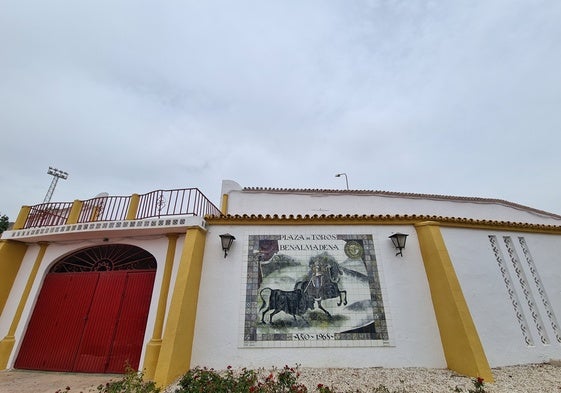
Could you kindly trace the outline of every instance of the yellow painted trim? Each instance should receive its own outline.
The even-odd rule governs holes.
[[[136,219],[137,214],[140,201],[140,195],[135,193],[131,195],[130,200],[129,207],[127,211],[126,218],[124,219],[128,220],[132,220]]]
[[[377,215],[335,215],[331,216],[319,215],[256,215],[214,216],[209,216],[204,217],[208,225],[257,225],[261,226],[272,225],[356,225],[415,225],[428,221],[438,222],[440,227],[465,228],[498,231],[508,231],[530,233],[555,234],[561,234],[561,225],[552,225],[497,221],[481,220],[451,217],[414,215]]]
[[[23,228],[31,210],[31,206],[22,206],[14,224],[12,229],[14,230],[21,229]]]
[[[21,318],[25,306],[28,300],[29,295],[36,278],[40,266],[49,243],[40,242],[40,249],[28,278],[17,308],[7,335],[0,342],[0,370],[6,369],[10,355],[11,355],[15,342],[15,333]]]
[[[191,355],[194,337],[195,323],[204,250],[206,232],[200,228],[192,228],[187,230],[172,297],[169,308],[157,366],[154,379],[157,385],[166,386],[188,371],[190,367]]]
[[[144,362],[144,377],[148,380],[153,380],[157,365],[162,342],[162,335],[169,290],[172,270],[177,242],[179,234],[168,234],[168,244],[165,264],[163,273],[162,282],[154,326],[152,337],[146,348]]]
[[[440,229],[438,222],[423,222],[415,225],[424,264],[430,289],[432,301],[440,333],[443,348],[448,368],[459,373],[470,376],[483,378],[487,382],[493,382],[493,376],[481,342],[446,247]]]
[[[74,200],[70,211],[67,219],[66,224],[75,224],[78,222],[81,211],[83,205],[83,201],[78,200]]]
[[[27,244],[18,242],[5,240],[0,240],[0,315],[1,315],[6,303],[20,267],[23,261],[27,248]]]
[[[227,194],[223,194],[222,196],[221,207],[221,211],[223,215],[228,214],[228,203],[229,195]]]
[[[89,222],[93,222],[97,221],[98,218],[101,211],[101,210],[100,206],[94,206],[91,213],[89,220]]]

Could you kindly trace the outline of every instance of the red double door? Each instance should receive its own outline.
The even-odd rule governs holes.
[[[110,272],[53,273],[47,275],[40,293],[15,363],[15,368],[26,369],[99,373],[125,373],[125,365],[138,369],[154,280],[155,271],[114,271]]]

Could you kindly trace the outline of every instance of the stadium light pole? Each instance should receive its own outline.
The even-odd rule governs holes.
[[[53,176],[53,178],[49,188],[45,197],[43,203],[47,203],[50,202],[52,196],[57,184],[58,180],[61,179],[66,180],[68,177],[68,173],[52,167],[49,167],[48,171],[47,172],[48,174]]]

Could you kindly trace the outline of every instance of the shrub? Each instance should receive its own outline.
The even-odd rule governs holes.
[[[478,377],[471,380],[474,386],[474,389],[468,389],[468,393],[486,393],[486,391],[484,387],[484,379],[480,377]],[[463,392],[463,390],[456,386],[456,387],[453,392],[457,392],[459,393]]]
[[[303,385],[297,382],[299,375],[297,369],[286,366],[282,369],[278,371],[274,370],[265,377],[260,377],[258,372],[244,368],[236,375],[229,365],[225,372],[220,373],[212,369],[198,367],[190,370],[180,379],[178,390],[174,393],[202,393],[206,392],[223,393],[307,393],[307,388]]]
[[[129,367],[127,367],[125,375],[120,379],[116,381],[112,381],[108,382],[104,385],[100,385],[96,388],[99,393],[159,393],[161,390],[157,387],[153,381],[143,381],[143,372],[138,372]]]

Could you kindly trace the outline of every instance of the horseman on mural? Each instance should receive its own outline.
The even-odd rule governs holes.
[[[292,291],[285,291],[268,287],[261,289],[259,293],[262,303],[260,311],[264,309],[261,320],[265,324],[265,315],[269,310],[273,310],[268,322],[272,323],[272,316],[282,311],[293,316],[296,322],[296,315],[301,316],[303,320],[307,322],[303,316],[308,309],[313,310],[315,301],[319,307],[330,319],[332,316],[322,305],[321,301],[339,297],[338,307],[342,304],[347,305],[347,291],[339,289],[338,283],[343,272],[334,258],[327,253],[325,253],[312,257],[309,262],[309,272],[304,280],[296,282]],[[270,291],[268,302],[264,299],[264,292]]]
[[[294,288],[302,290],[306,294],[310,295],[318,303],[318,307],[331,318],[331,314],[322,306],[321,302],[328,299],[339,298],[338,307],[342,304],[347,305],[347,291],[339,289],[338,283],[343,272],[334,257],[325,252],[321,254],[313,257],[309,260],[310,271],[306,280],[297,282]]]

